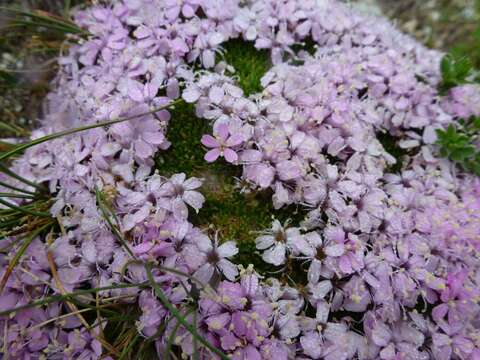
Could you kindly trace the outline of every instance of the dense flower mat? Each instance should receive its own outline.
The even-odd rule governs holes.
[[[281,0],[117,0],[108,5],[98,5],[76,12],[74,21],[92,35],[70,46],[59,59],[60,69],[48,98],[42,126],[33,133],[34,138],[73,128],[128,116],[134,119],[65,136],[31,147],[11,165],[14,172],[31,181],[48,185],[53,198],[49,214],[60,223],[58,232],[38,233],[26,243],[13,236],[1,242],[0,345],[5,359],[80,359],[121,358],[125,347],[140,348],[132,357],[169,359],[171,353],[184,358],[280,359],[480,359],[479,272],[480,228],[480,180],[438,156],[435,130],[472,115],[480,115],[480,89],[474,85],[458,86],[445,95],[438,93],[441,53],[426,48],[399,32],[386,20],[361,14],[339,1]],[[271,227],[256,235],[256,248],[272,272],[233,261],[239,250],[235,239],[223,239],[221,233],[193,226],[188,216],[203,210],[202,179],[184,173],[164,174],[155,167],[155,155],[173,146],[166,135],[169,124],[176,121],[170,110],[183,103],[194,103],[196,115],[188,121],[208,123],[210,131],[201,137],[205,162],[226,162],[241,169],[237,192],[271,191],[275,210],[294,205],[307,215],[301,222],[272,220]],[[272,67],[261,79],[261,92],[246,94],[239,85],[235,69],[223,60],[223,43],[236,38],[253,43],[256,48],[270,50]],[[389,153],[378,139],[386,133],[409,155],[401,159]],[[30,191],[23,183],[2,177],[2,182]],[[150,344],[156,354],[142,355],[143,344]],[[109,337],[121,333],[121,341]]]

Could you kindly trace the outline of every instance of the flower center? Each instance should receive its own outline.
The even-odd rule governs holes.
[[[214,249],[213,251],[209,252],[207,256],[207,262],[211,264],[217,264],[220,260],[220,258],[218,254]]]
[[[281,231],[276,232],[275,236],[275,240],[276,242],[280,242],[285,243],[286,241],[286,236],[283,230],[279,230]]]
[[[183,195],[185,191],[184,187],[181,185],[175,185],[174,188],[174,195],[178,197],[184,196]]]
[[[320,247],[318,248],[316,253],[315,258],[321,261],[325,260],[327,256],[323,248],[324,247]]]

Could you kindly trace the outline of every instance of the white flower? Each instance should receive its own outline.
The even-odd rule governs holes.
[[[238,273],[238,269],[228,258],[235,256],[239,251],[234,241],[227,241],[220,245],[217,232],[213,241],[206,235],[200,232],[192,238],[192,244],[186,247],[184,253],[187,265],[192,268],[197,268],[193,277],[204,283],[208,283],[215,271],[222,273],[229,281],[234,281]]]
[[[187,204],[194,208],[197,213],[202,206],[205,200],[204,196],[199,191],[193,191],[202,185],[202,181],[196,177],[192,177],[186,180],[186,175],[182,173],[172,175],[169,181],[165,183],[160,187],[159,192],[160,196],[165,197],[170,199],[170,204],[169,208],[177,219],[186,219],[188,216],[188,209],[186,205]]]
[[[263,235],[259,236],[256,240],[256,248],[260,250],[265,250],[262,255],[263,260],[268,263],[278,266],[284,264],[286,260],[286,253],[292,249],[293,244],[297,241],[301,241],[302,236],[298,228],[284,228],[278,220],[273,220],[271,229],[266,230]]]

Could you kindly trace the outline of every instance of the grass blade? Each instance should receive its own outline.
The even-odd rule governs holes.
[[[55,133],[44,136],[26,143],[21,144],[16,146],[13,150],[0,154],[0,161],[4,161],[4,160],[25,150],[36,145],[55,139],[65,136],[84,131],[92,129],[111,125],[135,119],[144,116],[149,115],[168,108],[183,101],[184,100],[179,99],[172,102],[164,106],[142,113],[124,118],[119,118],[112,120],[88,125]]]
[[[16,135],[24,135],[26,134],[26,130],[25,130],[20,127],[16,125],[7,123],[2,121],[0,121],[0,129],[3,129],[12,133]]]
[[[53,224],[53,222],[50,222],[39,228],[31,233],[24,241],[7,267],[3,276],[0,282],[0,293],[2,292],[11,274],[25,252],[29,246],[36,237],[38,235],[44,230]]]
[[[91,35],[88,31],[80,28],[74,23],[69,20],[63,19],[55,16],[46,12],[40,11],[39,10],[31,12],[32,11],[27,11],[17,7],[5,7],[1,6],[0,11],[13,14],[17,17],[23,16],[31,20],[27,25],[34,26],[50,28],[55,28],[60,31],[65,32],[76,34]],[[21,21],[22,20],[17,20],[15,22]]]
[[[34,183],[31,181],[20,176],[21,175],[16,174],[9,169],[7,167],[0,163],[0,172],[2,172],[8,176],[9,176],[21,182],[25,183],[25,184],[40,190],[42,189],[39,184]]]
[[[140,335],[137,333],[136,335],[122,351],[120,355],[118,360],[124,360],[128,354],[133,348],[136,343],[140,338]]]
[[[162,303],[168,310],[186,330],[190,332],[193,338],[224,360],[229,360],[229,357],[224,354],[220,349],[218,349],[200,335],[192,324],[188,323],[185,319],[175,307],[170,302],[156,282],[154,280],[152,272],[152,265],[148,263],[145,266],[147,277],[150,283],[153,288],[156,295]]]
[[[50,296],[43,299],[39,300],[7,310],[0,311],[0,317],[14,313],[19,311],[52,303],[64,301],[68,300],[72,300],[76,297],[89,294],[96,293],[103,291],[136,287],[145,288],[149,286],[149,282],[144,282],[137,284],[120,284],[102,287],[96,288],[87,289],[83,289],[69,293]]]
[[[114,234],[117,239],[122,245],[126,250],[132,258],[137,259],[137,258],[124,239],[122,233],[118,229],[117,225],[113,224],[109,216],[113,216],[118,225],[118,221],[113,212],[105,201],[103,195],[98,188],[95,188],[97,202],[100,209],[104,218],[107,222],[111,230]]]
[[[4,197],[9,198],[18,198],[29,199],[33,199],[35,198],[31,195],[16,194],[10,193],[0,192],[0,198]]]
[[[12,190],[25,193],[26,194],[35,195],[35,193],[24,189],[18,188],[7,183],[0,181],[0,186]]]
[[[172,347],[173,347],[176,335],[181,325],[182,324],[178,321],[177,321],[171,334],[170,334],[168,339],[166,348],[164,352],[164,358],[167,360],[171,359]],[[191,309],[185,313],[185,315],[180,314],[182,315],[181,316],[185,318],[189,315],[195,310]]]
[[[193,360],[200,360],[200,356],[198,348],[198,343],[196,339],[194,337],[193,342]],[[197,321],[197,314],[195,311],[193,315],[194,321],[194,327],[197,328],[198,328]]]
[[[27,215],[29,215],[41,217],[51,217],[51,214],[46,212],[42,212],[31,210],[27,208],[10,203],[0,198],[0,204],[1,204],[11,209]]]

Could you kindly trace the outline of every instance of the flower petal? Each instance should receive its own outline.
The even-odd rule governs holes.
[[[201,95],[201,94],[197,86],[191,85],[193,86],[190,86],[185,89],[182,94],[182,98],[188,103],[193,103],[199,99]]]
[[[173,214],[176,219],[184,219],[188,218],[188,209],[184,201],[180,198],[175,198],[172,202],[171,206]]]
[[[204,196],[200,193],[196,191],[185,191],[184,195],[183,196],[183,200],[189,205],[196,210],[197,214],[200,208],[201,209],[205,200]]]
[[[202,283],[207,284],[210,280],[212,277],[214,272],[214,268],[211,264],[207,263],[203,265],[197,270],[194,272],[193,277]]]
[[[218,247],[217,251],[219,256],[223,258],[227,258],[236,255],[238,252],[238,247],[237,247],[235,242],[233,241],[227,241]]]
[[[215,148],[220,147],[220,145],[219,141],[212,136],[207,134],[205,135],[203,135],[201,139],[201,143],[205,146],[211,148]]]
[[[258,237],[256,240],[256,248],[260,250],[263,250],[268,248],[274,244],[274,237],[271,235],[265,235]]]
[[[278,244],[264,252],[262,257],[265,262],[278,266],[284,264],[286,259],[285,252],[285,245],[283,244]]]
[[[235,134],[231,136],[226,140],[225,145],[229,147],[233,147],[241,144],[244,140],[243,136],[239,134]]]
[[[225,148],[224,151],[224,157],[227,162],[234,163],[238,160],[238,156],[237,153],[229,148]]]
[[[217,266],[226,278],[231,281],[234,281],[236,277],[238,274],[238,270],[236,266],[231,262],[225,259],[221,259],[218,263]]]
[[[218,134],[221,140],[224,142],[227,140],[229,134],[229,130],[227,124],[223,123],[219,125],[217,131],[218,129]]]
[[[343,244],[333,244],[335,245],[330,245],[325,247],[325,254],[329,256],[336,257],[338,257],[344,254],[345,251],[344,246]]]
[[[220,155],[221,152],[220,151],[218,148],[215,148],[209,151],[205,154],[204,159],[208,162],[213,162],[217,160]]]

